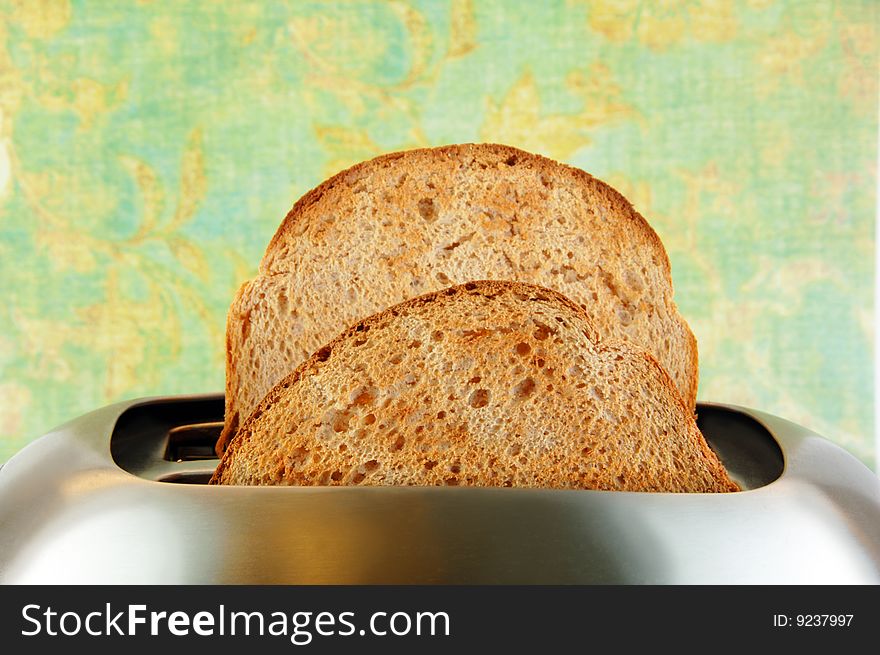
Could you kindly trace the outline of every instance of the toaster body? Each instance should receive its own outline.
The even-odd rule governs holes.
[[[66,424],[30,444],[0,469],[0,583],[221,584],[717,584],[880,583],[880,480],[852,455],[809,430],[765,413],[730,405],[699,404],[699,427],[744,491],[727,494],[690,494],[451,487],[227,487],[206,485],[216,463],[211,450],[223,416],[222,395],[142,399],[105,407]]]

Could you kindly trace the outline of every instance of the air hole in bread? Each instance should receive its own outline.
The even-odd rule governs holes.
[[[537,340],[542,341],[548,338],[551,332],[549,327],[537,321],[534,322],[538,325],[532,336]]]
[[[457,486],[459,485],[459,481],[457,477],[451,476],[453,477],[449,477],[444,480],[445,485],[450,486]]]
[[[481,408],[488,405],[490,395],[488,389],[476,389],[471,395],[468,402],[471,407],[476,408]]]
[[[400,353],[393,355],[388,361],[392,364],[398,364],[402,361],[403,357],[404,356]]]
[[[370,425],[374,423],[375,423],[376,419],[375,415],[371,413],[366,415],[363,419],[363,423],[366,425]]]
[[[335,432],[339,433],[347,430],[349,422],[351,418],[351,414],[346,411],[336,412],[332,419],[331,424],[334,431]]]
[[[336,470],[331,473],[330,478],[332,481],[337,482],[341,480],[343,476],[342,472],[338,470]]]
[[[441,410],[437,413],[436,418],[440,420],[444,419],[446,415],[446,412]]]
[[[527,377],[517,384],[513,389],[513,393],[515,400],[523,401],[529,398],[533,393],[536,387],[536,383],[531,377]]]
[[[515,351],[518,355],[523,356],[527,356],[531,352],[531,348],[528,343],[523,342],[519,342],[515,347]]]
[[[431,470],[432,469],[436,466],[437,462],[433,460],[426,460],[424,464],[424,468],[427,470]]]
[[[438,213],[433,199],[429,198],[422,198],[418,203],[418,212],[423,219],[428,222],[434,222],[437,218]]]
[[[364,480],[366,476],[362,473],[361,472],[357,472],[353,475],[351,480],[353,484],[359,484]]]
[[[331,356],[332,348],[328,346],[326,346],[317,351],[316,356],[317,360],[323,362],[328,360]]]
[[[350,404],[354,406],[365,406],[373,403],[376,396],[376,390],[371,387],[362,386],[357,388],[351,392],[349,399]]]
[[[468,384],[476,384],[480,382],[482,378],[480,377],[482,376],[474,376],[468,380]]]
[[[365,471],[369,473],[374,471],[380,466],[377,460],[373,459],[366,462],[364,466]]]
[[[398,435],[393,445],[393,450],[398,451],[402,450],[405,444],[405,439],[403,435]]]
[[[435,330],[432,334],[431,337],[433,341],[438,342],[442,340],[444,335],[443,336],[443,332],[439,330]]]

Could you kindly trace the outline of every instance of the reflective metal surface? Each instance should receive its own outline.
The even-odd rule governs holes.
[[[730,494],[659,494],[616,492],[462,488],[276,488],[210,487],[204,484],[216,463],[205,449],[222,417],[222,396],[148,399],[109,406],[68,423],[28,446],[0,469],[0,583],[880,583],[880,480],[847,452],[802,427],[760,412],[722,405],[699,405],[700,427],[745,492]]]

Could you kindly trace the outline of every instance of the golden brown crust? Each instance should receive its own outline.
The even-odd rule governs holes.
[[[699,377],[699,355],[697,341],[695,336],[689,328],[685,326],[685,333],[689,346],[687,349],[687,353],[690,360],[690,366],[692,373],[690,380],[689,390],[687,394],[683,396],[691,411],[695,412],[698,391]]]
[[[221,457],[229,441],[237,430],[239,423],[238,409],[234,406],[237,395],[237,390],[233,388],[233,384],[236,379],[231,373],[235,367],[234,355],[238,350],[238,336],[234,334],[235,330],[241,331],[241,319],[237,314],[239,305],[248,285],[246,282],[238,288],[227,315],[226,333],[225,335],[226,351],[225,355],[226,367],[225,414],[224,425],[215,447],[216,454]]]

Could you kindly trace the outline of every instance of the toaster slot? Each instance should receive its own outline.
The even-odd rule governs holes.
[[[127,472],[148,480],[196,484],[206,484],[217,464],[214,446],[221,430],[224,407],[222,396],[152,400],[130,407],[118,419],[111,436],[111,454],[117,465]]]
[[[207,484],[218,462],[214,453],[214,445],[221,430],[224,410],[223,395],[151,400],[131,407],[120,416],[111,436],[111,453],[116,464],[125,470],[144,479],[182,484]],[[698,405],[698,425],[710,446],[718,455],[732,477],[745,490],[755,489],[771,483],[782,475],[784,464],[782,451],[771,433],[757,420],[747,413],[734,408],[702,403]]]
[[[158,479],[159,482],[182,484],[207,484],[212,476],[213,471],[201,472],[179,472],[171,473]]]
[[[706,404],[698,404],[698,414],[697,423],[708,444],[714,450],[732,478],[745,490],[755,489],[766,485],[776,480],[782,475],[784,468],[784,460],[781,448],[768,429],[757,420],[746,413],[731,408]]]
[[[214,448],[223,426],[223,422],[209,422],[173,427],[169,430],[164,458],[165,460],[174,462],[193,461],[216,459],[216,454]]]

